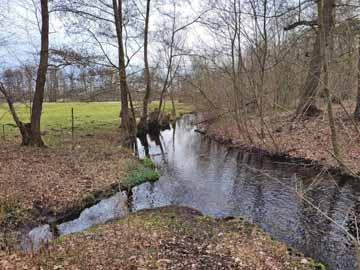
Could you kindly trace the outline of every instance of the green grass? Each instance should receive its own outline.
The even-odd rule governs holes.
[[[140,163],[134,160],[129,160],[127,164],[127,168],[126,170],[127,172],[125,178],[120,182],[124,185],[129,188],[131,188],[144,182],[148,181],[153,182],[158,180],[160,176],[158,172],[156,171],[156,167],[152,160],[148,158],[143,159]]]
[[[85,135],[94,134],[98,132],[105,132],[116,129],[119,125],[119,115],[120,107],[119,102],[94,102],[90,103],[82,102],[68,102],[66,103],[44,103],[41,123],[42,131],[44,134],[44,138],[47,144],[57,144],[63,142],[65,138],[71,138],[71,109],[74,108],[75,128],[75,135]],[[15,124],[8,110],[7,104],[0,104],[0,134],[2,138],[3,132],[2,128],[4,124],[6,138],[9,139],[19,135],[18,129],[14,126]],[[16,104],[15,106],[20,118],[24,122],[29,122],[30,109],[28,105],[22,104]],[[176,104],[178,115],[187,112],[191,110],[190,106],[180,103]],[[171,104],[169,101],[164,108],[167,113],[171,113]],[[158,102],[152,102],[149,107],[151,111],[158,106]],[[141,106],[140,103],[135,106]]]

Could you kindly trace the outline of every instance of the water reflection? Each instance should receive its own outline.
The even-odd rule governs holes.
[[[176,130],[172,129],[163,131],[160,138],[147,138],[148,144],[147,151],[138,140],[140,156],[150,155],[158,164],[162,164],[162,176],[159,181],[153,184],[147,183],[133,189],[133,204],[136,209],[160,207],[172,204],[193,207],[206,214],[219,217],[226,216],[242,216],[260,226],[275,238],[283,241],[307,255],[325,263],[330,270],[351,270],[356,269],[357,264],[354,250],[344,231],[300,198],[299,194],[305,194],[306,198],[337,223],[348,227],[352,227],[349,213],[349,209],[359,209],[360,184],[352,180],[342,179],[335,179],[325,173],[320,176],[311,170],[288,164],[276,163],[263,156],[241,152],[234,149],[230,150],[195,133],[192,123],[192,116],[187,116],[177,122]]]

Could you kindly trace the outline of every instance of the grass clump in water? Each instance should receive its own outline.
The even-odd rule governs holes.
[[[153,161],[149,158],[143,158],[145,159],[140,162],[133,160],[127,162],[127,168],[126,170],[127,172],[124,180],[123,183],[127,188],[131,188],[135,186],[148,181],[150,182],[154,182],[158,180],[160,176],[158,172],[156,171],[156,167]]]

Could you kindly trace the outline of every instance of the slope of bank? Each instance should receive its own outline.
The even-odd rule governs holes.
[[[119,146],[119,133],[117,129],[112,132],[99,133],[92,137],[84,137],[73,150],[71,147],[41,149],[22,147],[18,143],[6,142],[0,143],[0,250],[11,249],[17,246],[22,233],[40,225],[67,221],[75,218],[85,209],[112,195],[120,190],[127,190],[133,186],[151,178],[158,177],[157,173],[150,169],[146,169],[134,156],[131,150]]]
[[[11,254],[1,253],[0,258],[0,267],[5,270],[14,269],[135,269],[276,269],[296,269],[300,270],[311,269],[323,269],[318,265],[300,255],[290,255],[285,245],[271,239],[257,227],[239,218],[217,219],[202,215],[196,211],[188,208],[169,207],[152,210],[148,210],[133,214],[119,221],[95,227],[81,233],[62,237],[51,243],[37,254],[29,255],[19,253]]]
[[[298,157],[319,162],[327,167],[334,166],[339,166],[339,162],[334,158],[331,140],[330,131],[326,108],[322,108],[322,112],[319,117],[302,120],[292,121],[293,116],[293,112],[277,113],[265,117],[263,127],[264,137],[261,136],[261,122],[259,118],[251,117],[247,122],[247,133],[244,129],[240,130],[230,116],[222,117],[203,125],[208,136],[227,144],[240,147],[262,149],[272,153],[282,153],[290,155],[292,157]],[[344,107],[334,104],[334,115],[336,127],[338,144],[341,152],[342,164],[354,173],[358,173],[360,166],[360,129],[359,124],[354,122],[349,116],[354,109],[354,104],[350,103],[345,103]]]

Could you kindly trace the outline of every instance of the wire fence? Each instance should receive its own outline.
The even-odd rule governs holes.
[[[116,129],[119,125],[117,123],[118,119],[108,120],[89,120],[84,117],[76,117],[76,109],[72,108],[69,112],[68,116],[63,116],[69,119],[67,124],[58,124],[54,122],[48,125],[45,125],[42,131],[42,135],[46,142],[51,145],[71,145],[73,148],[77,143],[78,141],[84,138],[94,137],[96,134],[108,132],[107,131]],[[17,142],[21,139],[21,135],[19,130],[17,126],[12,122],[0,122],[1,134],[1,141],[7,143],[12,143]]]

